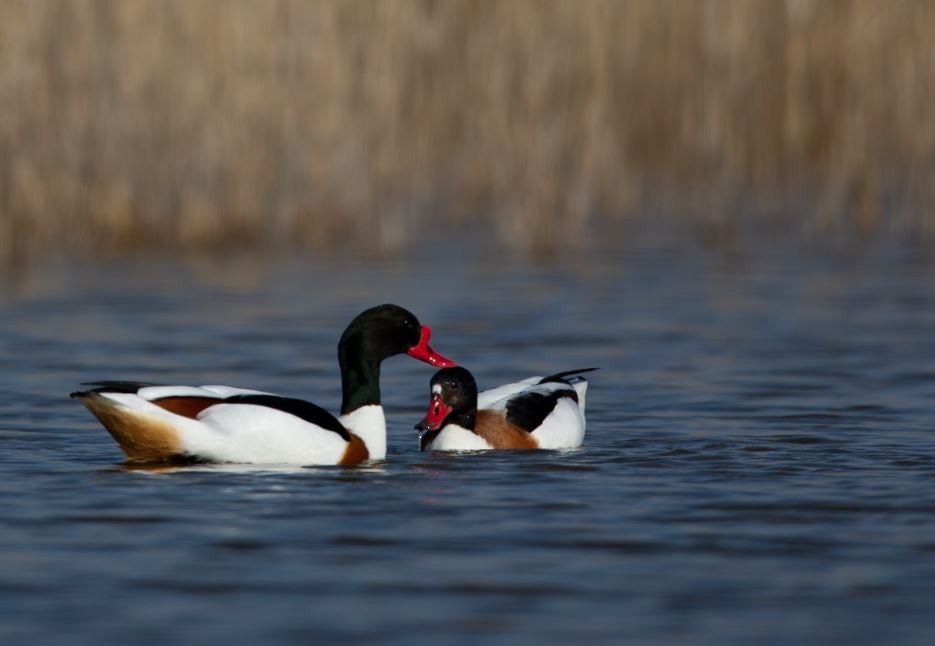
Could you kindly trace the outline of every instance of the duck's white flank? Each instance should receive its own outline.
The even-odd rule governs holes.
[[[386,426],[383,407],[379,405],[366,405],[338,418],[345,428],[362,439],[367,447],[370,460],[382,460],[386,458],[387,444]]]
[[[455,424],[448,424],[443,428],[432,442],[427,446],[427,450],[445,451],[458,450],[485,450],[493,448],[484,439],[472,431]]]
[[[539,442],[539,448],[546,449],[571,448],[582,446],[586,429],[584,414],[577,404],[571,398],[562,398],[557,401],[554,409],[531,434]]]
[[[586,396],[588,385],[587,380],[579,377],[577,380],[572,380],[571,382],[578,396],[578,407],[584,420],[586,405]]]
[[[308,422],[288,413],[268,407],[249,404],[225,404],[221,403],[208,408],[198,415],[195,428],[182,434],[183,445],[187,453],[214,461],[277,464],[334,464],[341,460],[348,443],[337,433]]]

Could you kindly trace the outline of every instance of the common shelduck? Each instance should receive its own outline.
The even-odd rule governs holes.
[[[134,382],[110,381],[88,383],[94,389],[71,393],[91,411],[116,440],[131,462],[210,462],[319,465],[324,464],[354,465],[369,459],[384,459],[386,452],[386,430],[379,385],[380,366],[383,359],[403,353],[437,367],[457,365],[429,347],[430,328],[422,325],[412,313],[398,306],[387,304],[371,308],[358,315],[346,328],[338,345],[343,394],[340,418],[309,402],[258,391],[222,386],[168,386]]]
[[[588,382],[580,374],[597,368],[573,370],[542,377],[533,377],[478,393],[475,380],[469,371],[460,366],[440,369],[431,380],[431,398],[427,415],[415,427],[420,433],[420,450],[551,449],[579,447],[583,442],[585,431],[585,396]]]

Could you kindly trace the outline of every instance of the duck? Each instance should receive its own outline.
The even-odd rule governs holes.
[[[430,347],[431,329],[402,307],[390,303],[366,309],[351,321],[337,343],[343,397],[339,417],[306,400],[280,396],[269,392],[218,385],[191,386],[125,381],[104,381],[83,383],[94,388],[72,393],[102,424],[126,454],[128,463],[225,463],[353,466],[368,460],[386,459],[386,428],[379,383],[381,362],[402,353],[438,368],[453,367],[457,364]]]
[[[430,402],[427,414],[414,428],[420,432],[420,451],[461,451],[503,449],[561,449],[582,446],[585,434],[585,398],[588,382],[581,374],[598,368],[570,370],[542,377],[531,377],[518,382],[507,384],[478,393],[475,379],[467,369],[458,366],[439,369],[430,381]]]

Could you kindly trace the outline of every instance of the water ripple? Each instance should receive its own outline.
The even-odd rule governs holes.
[[[931,640],[935,563],[935,441],[931,404],[935,399],[934,302],[930,270],[888,255],[840,263],[763,250],[729,270],[709,255],[663,248],[579,259],[567,267],[458,262],[342,263],[342,271],[305,259],[286,260],[270,269],[270,280],[237,290],[197,280],[178,268],[143,262],[106,272],[90,267],[59,275],[60,289],[2,305],[0,312],[0,558],[3,643],[142,643],[253,643],[315,641],[542,644],[607,643],[925,644]],[[588,392],[588,435],[585,448],[566,452],[427,454],[417,452],[412,426],[423,413],[430,369],[394,358],[383,366],[383,393],[390,427],[388,460],[360,468],[221,465],[127,466],[112,440],[67,394],[83,381],[108,377],[245,385],[309,397],[333,411],[341,404],[333,348],[342,323],[359,309],[361,300],[406,302],[434,327],[433,343],[470,367],[482,384],[583,365],[599,365]]]

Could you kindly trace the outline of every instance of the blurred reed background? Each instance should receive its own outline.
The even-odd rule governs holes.
[[[404,247],[416,231],[482,224],[510,244],[543,245],[586,237],[659,203],[702,219],[746,218],[760,205],[793,204],[811,226],[875,232],[897,225],[913,232],[935,229],[931,204],[935,146],[935,3],[915,0],[442,0],[266,0],[2,0],[0,26],[0,255],[59,248],[118,251],[143,247],[197,248],[233,243],[367,244],[387,248]]]

